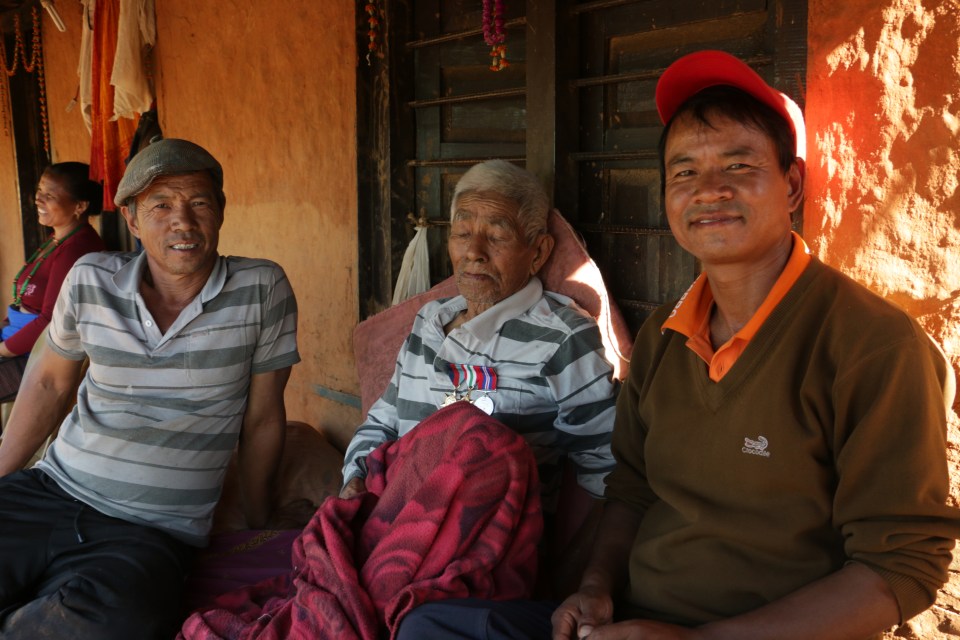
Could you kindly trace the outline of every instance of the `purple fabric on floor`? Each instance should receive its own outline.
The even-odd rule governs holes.
[[[209,604],[219,595],[282,574],[291,573],[292,544],[302,530],[248,530],[212,535],[209,547],[197,553],[193,567],[188,579],[184,603],[185,610],[191,611]]]

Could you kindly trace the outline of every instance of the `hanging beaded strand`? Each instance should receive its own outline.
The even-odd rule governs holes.
[[[10,137],[11,129],[10,117],[8,111],[9,98],[8,79],[5,73],[0,75],[0,120],[2,120],[3,129],[5,137]]]
[[[40,56],[40,35],[39,16],[37,8],[33,7],[32,12],[33,32],[30,63],[27,62],[27,53],[20,30],[19,14],[16,22],[18,39],[20,43],[20,50],[22,61],[24,71],[29,74],[33,74],[37,67],[37,63]]]
[[[32,58],[37,74],[39,108],[42,126],[43,146],[47,162],[50,162],[50,140],[45,81],[45,72],[41,38],[41,22],[38,8],[34,6],[32,10],[33,26],[33,53]]]
[[[15,46],[12,55],[8,56],[4,42],[0,42],[0,61],[4,73],[8,78],[15,75],[21,63],[24,71],[29,74],[37,73],[39,109],[46,157],[49,161],[49,128],[46,99],[44,69],[41,36],[41,24],[39,11],[35,5],[31,12],[33,30],[32,35],[30,57],[29,62],[27,56],[27,48],[24,42],[21,26],[20,13],[14,15],[14,30]],[[0,110],[5,134],[9,135],[10,131],[9,115],[7,107],[9,88],[8,83],[4,82],[0,87]]]
[[[20,27],[20,19],[19,14],[14,14],[14,23],[15,46],[11,57],[7,55],[5,39],[0,35],[0,62],[4,76],[2,86],[0,86],[0,95],[3,125],[5,135],[9,138],[11,131],[10,115],[8,111],[9,83],[8,79],[16,74],[21,56],[20,52],[22,47],[22,37]],[[8,67],[8,60],[12,58],[12,65]]]
[[[8,77],[12,77],[17,71],[21,55],[20,52],[23,46],[20,25],[20,18],[19,14],[14,14],[14,23],[15,45],[12,56],[7,56],[6,47],[5,42],[0,41],[0,61],[2,61],[3,71]],[[12,57],[12,66],[8,67],[8,60]]]
[[[483,0],[482,24],[485,43],[492,47],[490,54],[491,60],[490,71],[500,71],[510,65],[506,59],[505,30],[504,32],[505,13],[504,0]]]

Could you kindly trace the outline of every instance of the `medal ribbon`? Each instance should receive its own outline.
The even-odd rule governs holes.
[[[466,383],[467,389],[478,389],[484,391],[495,391],[497,388],[497,373],[493,367],[481,365],[475,365],[459,364],[449,363],[449,375],[455,389],[459,389],[461,382]]]

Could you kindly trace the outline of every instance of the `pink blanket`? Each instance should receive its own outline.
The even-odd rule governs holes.
[[[293,572],[219,597],[211,608],[193,613],[185,623],[179,638],[194,639],[232,638],[374,640],[386,629],[394,637],[402,617],[418,604],[447,598],[476,597],[490,599],[526,598],[531,596],[536,570],[537,545],[542,531],[536,464],[524,440],[512,430],[463,401],[440,410],[402,439],[382,446],[368,457],[367,495],[358,500],[327,499],[293,545]]]

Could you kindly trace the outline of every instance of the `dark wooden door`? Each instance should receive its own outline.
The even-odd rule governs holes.
[[[413,15],[415,39],[405,44],[414,61],[415,73],[412,98],[408,104],[415,114],[416,157],[407,161],[415,176],[412,214],[430,220],[431,276],[434,283],[451,274],[446,252],[448,213],[454,187],[462,174],[472,165],[487,158],[500,157],[523,164],[526,153],[526,91],[525,34],[522,2],[507,2],[506,24],[508,55],[508,67],[496,72],[490,70],[489,46],[484,43],[482,31],[482,3],[477,0],[434,0],[415,2]]]
[[[677,246],[661,212],[656,146],[661,129],[653,99],[656,80],[668,64],[685,53],[704,48],[722,49],[743,57],[773,84],[803,104],[806,39],[806,0],[607,0],[554,2],[506,0],[508,69],[497,72],[488,70],[488,48],[482,41],[480,0],[399,0],[386,3],[387,51],[379,69],[359,70],[375,80],[361,83],[361,127],[365,109],[379,143],[365,149],[361,133],[361,158],[390,157],[372,170],[369,160],[361,160],[361,226],[386,258],[378,260],[361,239],[361,265],[368,265],[371,283],[380,282],[381,293],[362,284],[364,316],[389,304],[386,283],[395,278],[406,242],[412,235],[411,217],[431,220],[431,275],[435,282],[449,274],[445,223],[453,188],[460,175],[475,162],[495,156],[512,160],[534,172],[553,195],[556,205],[582,235],[632,329],[636,330],[653,308],[679,296],[699,273],[696,261]]]
[[[35,203],[36,188],[43,170],[49,163],[45,116],[41,110],[41,105],[45,104],[44,86],[40,81],[42,65],[39,55],[34,53],[34,29],[39,30],[42,23],[39,19],[35,22],[29,8],[20,8],[18,21],[14,21],[14,13],[5,13],[0,21],[0,30],[5,50],[4,63],[8,68],[16,67],[16,72],[7,79],[9,106],[3,108],[8,109],[9,125],[12,129],[16,161],[20,212],[23,232],[24,258],[32,254],[45,240],[49,231],[39,224]],[[31,70],[25,69],[24,54],[31,63]],[[18,50],[18,40],[26,49],[25,53]],[[19,64],[15,64],[13,55],[21,56]]]

